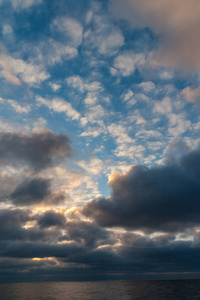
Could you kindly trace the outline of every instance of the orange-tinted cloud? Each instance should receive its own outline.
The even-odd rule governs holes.
[[[200,2],[197,0],[150,0],[110,0],[110,4],[111,10],[116,17],[128,19],[132,25],[138,27],[149,27],[157,34],[161,36],[161,45],[155,56],[155,63],[171,67],[175,67],[196,70],[200,70],[200,62],[199,58],[200,48],[200,37],[199,33],[200,23]]]

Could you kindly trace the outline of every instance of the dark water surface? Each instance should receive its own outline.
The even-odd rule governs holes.
[[[0,283],[0,299],[5,300],[46,300],[63,300],[67,299],[71,300],[75,299],[82,300],[90,299],[91,300],[105,300],[110,299],[119,300],[117,299],[132,300],[139,299],[143,300],[148,299],[152,300],[185,299],[191,300],[196,299],[200,299],[200,280],[154,280],[150,281],[109,281],[87,282],[56,282],[34,283]]]

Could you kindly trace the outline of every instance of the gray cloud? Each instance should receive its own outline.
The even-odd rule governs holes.
[[[63,214],[57,213],[53,211],[48,211],[43,214],[43,215],[39,217],[38,222],[38,226],[39,224],[40,228],[45,228],[59,226],[63,226],[65,224],[66,220]]]
[[[76,242],[77,244],[85,246],[90,248],[97,247],[101,245],[106,243],[107,244],[113,243],[111,236],[108,231],[104,230],[106,229],[101,228],[94,223],[93,222],[78,220],[74,220],[72,221],[68,221],[65,226],[66,230],[66,236],[62,237],[63,240],[72,240]]]
[[[25,205],[32,205],[40,203],[43,203],[55,205],[59,203],[64,201],[65,197],[62,193],[53,193],[51,187],[51,181],[46,179],[38,178],[34,178],[32,179],[27,179],[25,180],[18,186],[16,188],[11,194],[10,197],[13,204],[18,205],[24,206]]]
[[[33,168],[36,172],[44,168],[50,167],[53,165],[70,156],[71,144],[67,136],[62,134],[57,134],[53,132],[49,131],[40,131],[29,135],[25,134],[13,133],[2,133],[0,136],[0,165],[9,165],[20,166],[26,164]]]
[[[107,199],[103,197],[90,201],[83,207],[82,212],[85,216],[93,218],[100,226],[111,227],[118,226],[149,231],[181,231],[188,227],[199,225],[200,221],[200,184],[199,180],[200,172],[200,150],[196,150],[185,155],[180,160],[170,164],[149,168],[145,166],[133,166],[127,174],[114,174],[111,178],[109,184],[111,188],[111,197]]]

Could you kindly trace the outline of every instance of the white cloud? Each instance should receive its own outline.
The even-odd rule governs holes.
[[[191,121],[185,119],[185,115],[183,113],[177,114],[172,113],[168,115],[169,123],[168,135],[175,136],[175,137],[179,136],[184,133],[189,129],[191,128]]]
[[[147,122],[141,115],[140,111],[138,110],[134,110],[134,113],[133,111],[130,115],[129,113],[128,120],[128,121],[132,123],[132,122],[136,122],[136,125],[143,125],[147,123]]]
[[[43,130],[46,126],[47,125],[47,121],[43,118],[41,117],[39,118],[33,122],[33,131],[35,130],[37,131],[41,129]]]
[[[61,85],[60,85],[56,83],[52,83],[54,82],[50,83],[50,85],[55,92],[61,88]]]
[[[16,59],[12,57],[5,54],[1,54],[0,57],[0,65],[2,69],[1,72],[3,76],[4,77],[9,81],[16,85],[20,85],[22,81],[30,85],[33,85],[38,84],[47,79],[50,75],[44,70],[42,65],[34,65],[30,63],[28,63],[21,59]]]
[[[173,76],[174,76],[172,71],[162,70],[164,71],[159,72],[159,75],[161,79],[165,80],[169,80],[173,78]]]
[[[20,105],[17,101],[9,99],[5,99],[1,97],[0,98],[0,103],[7,105],[8,104],[18,113],[29,113],[31,109],[29,105],[24,106]]]
[[[100,174],[103,168],[103,161],[96,157],[94,158],[90,158],[90,159],[86,161],[86,160],[79,161],[77,164],[78,165],[89,173],[93,174],[91,175],[96,175]]]
[[[86,34],[84,35],[85,39],[85,42],[89,48],[97,48],[97,49],[100,54],[107,55],[111,55],[115,54],[124,43],[124,38],[120,28],[119,28],[108,21],[105,16],[96,15],[95,14],[93,18],[94,26],[94,30],[88,30]]]
[[[172,109],[171,99],[167,97],[166,97],[161,101],[155,101],[154,103],[153,112],[156,113],[162,114],[166,114],[166,115],[171,113]]]
[[[86,98],[84,99],[84,103],[88,106],[95,105],[97,103],[98,99],[97,95],[95,94],[97,93],[88,93]]]
[[[155,89],[155,85],[152,81],[148,81],[146,82],[141,82],[143,83],[139,84],[139,87],[143,89],[144,92],[149,92]]]
[[[14,9],[18,10],[27,9],[32,6],[34,5],[38,5],[38,4],[42,3],[43,0],[1,0],[0,3],[0,5],[4,3],[5,2],[11,2],[12,5]]]
[[[104,132],[103,129],[104,128],[98,127],[88,127],[86,131],[82,132],[80,135],[82,137],[86,137],[90,136],[94,138],[98,136]]]
[[[186,101],[191,102],[192,102],[192,103],[200,100],[200,89],[199,87],[195,89],[192,89],[191,87],[187,87],[183,89],[181,93],[182,94]]]
[[[52,27],[63,33],[66,39],[66,41],[70,46],[74,47],[78,47],[82,42],[83,34],[83,30],[82,26],[78,21],[73,18],[61,17],[59,17],[54,20]]]
[[[125,102],[131,99],[134,94],[132,90],[129,89],[123,93],[121,97],[122,97],[123,101],[124,102]]]
[[[95,105],[97,106],[89,107],[85,115],[86,119],[87,117],[88,122],[93,123],[98,123],[99,125],[104,127],[104,125],[102,119],[105,117],[106,113],[104,109],[101,105]]]
[[[14,108],[17,113],[26,113],[30,112],[31,108],[30,110],[30,106],[28,106],[28,105],[24,107],[17,103],[16,101],[12,100],[8,100],[7,102]]]
[[[153,142],[149,142],[147,143],[148,147],[151,151],[156,151],[162,148],[163,146],[163,142],[159,141],[155,141]]]
[[[47,100],[43,98],[38,96],[36,99],[38,103],[46,106],[50,109],[54,111],[55,112],[61,113],[64,112],[68,118],[69,118],[73,120],[80,120],[81,118],[81,114],[80,116],[79,112],[72,108],[71,104],[63,99],[61,98],[55,98],[52,100]]]
[[[114,151],[115,155],[118,157],[124,157],[132,159],[142,158],[145,148],[141,145],[137,145],[135,139],[133,139],[128,135],[127,130],[126,128],[119,124],[112,123],[112,124],[108,126],[108,131],[113,138],[114,138],[117,145],[117,147]]]
[[[2,27],[2,34],[5,35],[12,34],[13,32],[13,31],[12,27],[8,24],[4,24]]]
[[[145,58],[144,54],[140,53],[140,54],[129,51],[130,52],[126,51],[121,55],[117,56],[114,61],[114,68],[118,70],[119,74],[123,76],[128,76],[132,74],[139,65],[143,65],[145,62]]]
[[[76,48],[71,46],[60,43],[52,39],[49,40],[43,44],[44,48],[44,50],[43,59],[47,58],[46,61],[47,64],[52,64],[52,65],[56,63],[62,62],[62,59],[68,60],[72,59],[78,55],[78,52]]]
[[[122,100],[123,99],[122,101],[126,103],[128,106],[129,107],[134,105],[135,103],[136,105],[136,101],[135,98],[133,96],[134,94],[132,90],[128,89],[128,90],[124,92],[121,96]]]
[[[67,84],[75,89],[79,90],[81,93],[86,92],[100,92],[104,90],[104,88],[102,84],[100,82],[96,81],[91,82],[87,80],[83,80],[80,76],[76,75],[74,76],[68,77],[66,80]]]
[[[198,122],[195,124],[194,123],[194,128],[193,126],[194,130],[195,130],[199,131],[200,129],[200,121]]]
[[[141,130],[137,132],[136,135],[137,136],[144,138],[151,138],[149,137],[157,138],[161,138],[163,136],[162,133],[158,132],[160,131],[154,130]]]

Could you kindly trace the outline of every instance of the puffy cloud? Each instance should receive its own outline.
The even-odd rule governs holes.
[[[115,69],[118,70],[119,74],[125,77],[126,76],[128,76],[132,74],[138,66],[143,65],[145,62],[145,58],[144,54],[131,52],[132,51],[127,51],[122,54],[116,57],[113,64]]]
[[[187,87],[183,89],[181,93],[181,94],[185,99],[187,101],[192,103],[197,102],[199,102],[200,100],[200,88],[196,88],[196,89],[189,87]]]
[[[140,89],[141,88],[146,92],[150,92],[155,89],[155,84],[151,81],[147,81],[149,82],[143,82],[140,84],[139,85]]]
[[[54,212],[55,211],[46,211],[45,213],[38,218],[38,224],[40,227],[41,228],[45,228],[57,226],[63,226],[65,224],[66,220],[63,214]]]
[[[46,62],[46,64],[51,65],[53,65],[57,63],[61,63],[63,59],[64,60],[68,60],[72,59],[78,55],[78,52],[76,48],[59,42],[52,39],[49,39],[49,40],[42,43],[41,42],[40,48],[42,49],[41,54],[42,60]]]
[[[157,0],[152,0],[148,1],[144,0],[110,0],[110,7],[113,14],[118,18],[124,18],[130,21],[131,25],[138,27],[150,27],[156,34],[161,35],[161,45],[156,54],[155,58],[157,63],[171,67],[175,67],[199,70],[200,68],[199,56],[200,48],[199,30],[200,24],[200,4],[198,0],[193,0],[189,1],[185,0],[165,0],[161,1]]]
[[[166,97],[161,101],[155,101],[154,104],[153,112],[156,113],[161,114],[165,114],[167,115],[171,113],[172,112],[172,108],[171,99],[167,97]]]
[[[88,30],[85,34],[84,36],[86,45],[91,48],[97,48],[98,52],[101,54],[110,56],[115,54],[124,43],[124,38],[120,28],[119,28],[108,21],[105,17],[96,15],[93,19],[94,23],[94,30]]]
[[[42,65],[34,65],[23,60],[14,58],[6,54],[1,54],[0,57],[0,65],[2,69],[1,72],[3,76],[7,80],[16,85],[20,85],[22,81],[28,84],[29,85],[34,85],[39,84],[43,81],[47,79],[50,75],[44,70]]]
[[[20,206],[36,205],[42,203],[48,205],[56,205],[64,201],[64,195],[61,193],[53,193],[51,188],[50,181],[50,180],[39,178],[36,178],[32,179],[28,179],[24,181],[18,186],[16,188],[11,194],[10,197],[12,201],[13,204]]]
[[[12,5],[14,9],[18,10],[27,9],[30,7],[34,5],[38,5],[38,4],[42,3],[42,0],[1,0],[0,3],[0,5],[7,1],[11,2]]]
[[[158,167],[135,166],[130,168],[129,172],[124,174],[114,173],[110,176],[109,184],[111,188],[111,197],[107,199],[103,197],[89,201],[84,207],[82,211],[85,216],[93,218],[99,225],[108,227],[119,226],[140,230],[151,231],[170,231],[183,230],[186,228],[199,225],[199,219],[200,203],[199,205],[200,190],[199,177],[200,151],[196,150],[187,154],[177,161]]]
[[[0,105],[1,103],[5,105],[10,104],[11,107],[18,113],[29,113],[31,109],[29,105],[24,106],[20,105],[17,101],[9,99],[5,99],[1,97],[0,98]]]
[[[135,159],[138,157],[142,158],[142,153],[144,152],[145,148],[141,145],[136,144],[136,143],[135,139],[131,138],[128,134],[127,129],[123,126],[119,124],[111,123],[107,128],[110,135],[114,138],[117,145],[117,147],[114,152],[116,156],[121,157],[125,157],[133,159],[134,158]]]
[[[51,166],[70,156],[71,144],[67,136],[61,134],[57,134],[50,131],[42,131],[38,132],[35,132],[31,134],[7,133],[0,133],[0,164],[5,165],[12,165],[17,166],[26,164],[30,166],[35,170],[40,170]]]
[[[81,245],[89,247],[97,247],[102,244],[110,243],[111,241],[110,233],[104,229],[99,227],[94,223],[90,221],[76,220],[72,220],[67,222],[65,227],[66,229],[66,236],[62,239],[72,240],[76,242]]]
[[[73,88],[78,90],[82,93],[87,92],[92,93],[96,92],[100,92],[104,90],[104,88],[102,84],[100,82],[96,81],[86,81],[79,76],[77,75],[69,77],[66,80],[67,84]]]
[[[66,39],[66,41],[70,46],[74,47],[78,47],[82,42],[83,29],[81,24],[76,20],[74,18],[60,17],[55,19],[52,25],[52,28],[61,32]]]

